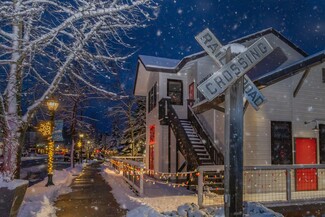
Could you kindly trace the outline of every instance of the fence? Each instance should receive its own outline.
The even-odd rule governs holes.
[[[197,188],[198,194],[198,204],[200,207],[207,206],[216,205],[220,205],[224,203],[223,190],[223,176],[224,166],[222,165],[211,165],[207,166],[199,166],[198,169],[199,173],[198,180],[198,184]]]
[[[112,157],[110,160],[111,163],[116,170],[123,173],[123,177],[127,183],[131,185],[134,190],[136,190],[140,196],[144,196],[144,189],[143,185],[144,177],[143,177],[145,165],[142,161],[143,161],[143,157]],[[138,160],[140,161],[134,161],[134,159]]]
[[[266,203],[289,202],[303,200],[316,200],[321,198],[325,198],[325,165],[315,165],[287,165],[265,166],[260,166],[244,167],[244,201],[253,201]]]
[[[243,197],[244,201],[251,201],[265,203],[285,203],[295,202],[301,200],[317,200],[325,198],[325,165],[320,165],[282,165],[260,166],[244,166],[243,183]],[[198,203],[200,207],[223,204],[223,187],[215,187],[219,181],[214,183],[211,178],[211,172],[221,175],[223,170],[223,166],[201,166],[198,168],[200,174],[198,178]]]

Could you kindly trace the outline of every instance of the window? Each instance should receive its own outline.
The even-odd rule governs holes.
[[[319,127],[319,140],[320,156],[320,162],[321,164],[325,164],[325,126],[324,124],[320,124]]]
[[[157,83],[155,83],[153,87],[151,89],[148,94],[148,112],[152,111],[155,108],[157,104]]]
[[[271,121],[271,154],[272,164],[292,164],[292,133],[291,122],[277,121]]]
[[[167,82],[168,83],[167,90],[167,94],[170,98],[171,96],[171,103],[175,105],[183,105],[183,85],[181,80],[172,80],[168,79]]]
[[[322,82],[325,83],[325,68],[323,68],[322,71]]]

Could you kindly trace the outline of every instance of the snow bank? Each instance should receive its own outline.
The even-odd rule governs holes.
[[[197,201],[197,195],[183,188],[175,188],[165,185],[157,183],[154,185],[150,182],[144,182],[145,193],[145,197],[137,197],[131,189],[130,191],[130,186],[124,181],[122,175],[114,173],[114,168],[110,168],[109,164],[105,163],[102,167],[102,171],[101,174],[106,181],[112,188],[112,192],[115,198],[122,208],[129,210],[132,210],[127,213],[127,217],[164,217],[168,216],[181,217],[224,217],[224,209],[221,203],[220,207],[211,207],[204,209],[199,209],[198,205],[196,205]],[[259,217],[281,217],[283,216],[271,210],[258,203],[249,202],[244,204],[244,216]]]
[[[0,188],[9,188],[7,189],[12,190],[18,187],[19,186],[26,184],[28,184],[28,181],[26,180],[13,180],[8,182],[8,180],[4,177],[1,175],[0,176]]]
[[[127,217],[165,217],[169,216],[178,217],[224,217],[224,208],[216,207],[208,207],[210,208],[200,210],[196,204],[192,204],[186,203],[186,204],[179,206],[176,211],[162,212],[161,214],[149,206],[141,206],[127,213]],[[249,202],[244,204],[244,217],[282,217],[284,216],[271,210],[258,203],[253,202]]]
[[[18,217],[55,217],[55,208],[52,204],[59,195],[64,194],[71,192],[71,188],[69,187],[72,182],[73,178],[74,178],[81,172],[83,165],[76,165],[76,167],[72,169],[71,168],[58,171],[56,170],[54,171],[53,182],[56,184],[53,186],[45,187],[47,182],[47,178],[40,182],[28,188],[22,205],[19,212]]]
[[[147,205],[151,207],[158,212],[162,212],[177,209],[181,205],[185,203],[196,203],[198,199],[195,193],[184,188],[174,188],[174,187],[158,183],[153,184],[152,182],[144,182],[145,196],[141,197],[136,196],[134,192],[130,188],[130,187],[124,180],[121,174],[115,174],[114,169],[109,167],[109,164],[105,163],[102,167],[102,171],[101,173],[103,177],[106,181],[112,188],[112,192],[116,200],[120,205],[124,209],[131,210],[137,208],[142,205]]]

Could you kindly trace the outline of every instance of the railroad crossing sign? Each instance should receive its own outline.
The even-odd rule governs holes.
[[[209,29],[206,29],[195,37],[198,42],[209,55],[216,62],[222,67],[205,81],[198,86],[199,91],[210,101],[225,91],[227,87],[234,83],[239,77],[244,76],[244,96],[257,111],[261,105],[266,102],[266,98],[263,95],[248,77],[248,76],[243,75],[274,50],[267,40],[263,37],[258,40],[245,51],[237,56],[226,64],[225,62],[226,56],[226,49],[222,49],[222,45],[219,41]]]

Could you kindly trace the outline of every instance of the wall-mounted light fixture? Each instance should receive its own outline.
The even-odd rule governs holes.
[[[304,124],[306,125],[311,123],[315,123],[314,129],[313,127],[312,129],[315,133],[319,132],[319,127],[318,129],[319,123],[320,122],[325,122],[325,119],[316,119],[309,121],[305,121]]]

